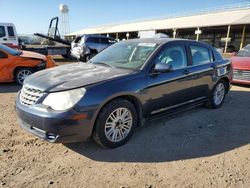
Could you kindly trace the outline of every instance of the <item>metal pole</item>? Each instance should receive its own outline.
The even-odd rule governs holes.
[[[245,26],[244,24],[243,28],[241,40],[240,47],[241,50],[242,48],[244,43],[245,33]]]
[[[196,39],[197,42],[199,39],[199,34],[197,34]]]
[[[228,42],[230,31],[231,25],[228,25],[228,28],[227,33],[225,46],[224,53],[228,52],[227,51]]]
[[[199,35],[201,34],[201,31],[199,27],[198,26],[196,32],[195,30],[196,34],[196,41],[200,40],[199,39]]]
[[[118,39],[118,33],[116,33],[116,39]]]
[[[176,29],[173,29],[173,38],[176,38]]]

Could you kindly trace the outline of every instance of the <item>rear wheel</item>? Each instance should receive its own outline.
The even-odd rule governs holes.
[[[224,102],[225,97],[227,92],[227,85],[225,81],[224,80],[220,80],[214,87],[211,93],[209,102],[208,102],[207,106],[211,108],[220,108]]]
[[[22,85],[25,79],[26,78],[30,75],[34,73],[34,71],[30,68],[21,68],[17,70],[16,69],[15,75],[15,79],[16,83]]]
[[[124,99],[116,99],[105,106],[102,110],[98,116],[95,127],[94,133],[93,135],[94,139],[99,145],[110,148],[114,148],[122,145],[126,143],[132,135],[137,124],[137,113],[135,108],[133,104],[132,104],[128,101]]]

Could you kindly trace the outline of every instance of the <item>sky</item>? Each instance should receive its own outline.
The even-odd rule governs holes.
[[[250,0],[170,0],[97,0],[0,0],[0,22],[9,22],[14,23],[19,34],[32,34],[36,32],[43,33],[47,33],[49,22],[52,17],[61,16],[59,9],[59,4],[67,4],[69,8],[69,13],[70,31],[73,32],[93,26],[103,25],[144,19],[161,17],[176,13],[182,13],[188,11],[199,11],[208,8],[220,7],[226,5],[248,2],[250,2]]]

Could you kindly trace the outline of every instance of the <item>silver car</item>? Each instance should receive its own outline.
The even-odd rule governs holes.
[[[109,46],[117,42],[116,39],[109,37],[98,35],[83,35],[76,37],[76,38],[71,44],[71,56],[81,61],[86,62],[93,57],[98,53]]]

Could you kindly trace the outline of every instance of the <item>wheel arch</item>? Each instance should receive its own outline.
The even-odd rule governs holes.
[[[230,87],[230,81],[228,77],[224,77],[220,78],[217,82],[217,83],[222,80],[226,83],[227,89],[227,93],[229,91]]]
[[[24,68],[31,69],[34,71],[36,70],[32,67],[26,66],[18,66],[14,68],[13,73],[13,77],[15,77],[16,72],[19,70]]]
[[[115,96],[111,98],[110,98],[102,104],[96,115],[95,119],[94,124],[91,135],[93,135],[93,133],[95,129],[96,123],[98,116],[104,107],[111,102],[117,99],[124,99],[132,103],[135,107],[137,114],[138,119],[138,123],[137,126],[141,126],[143,125],[145,121],[143,117],[142,106],[141,102],[140,101],[136,96],[129,94],[124,94],[122,95]]]

